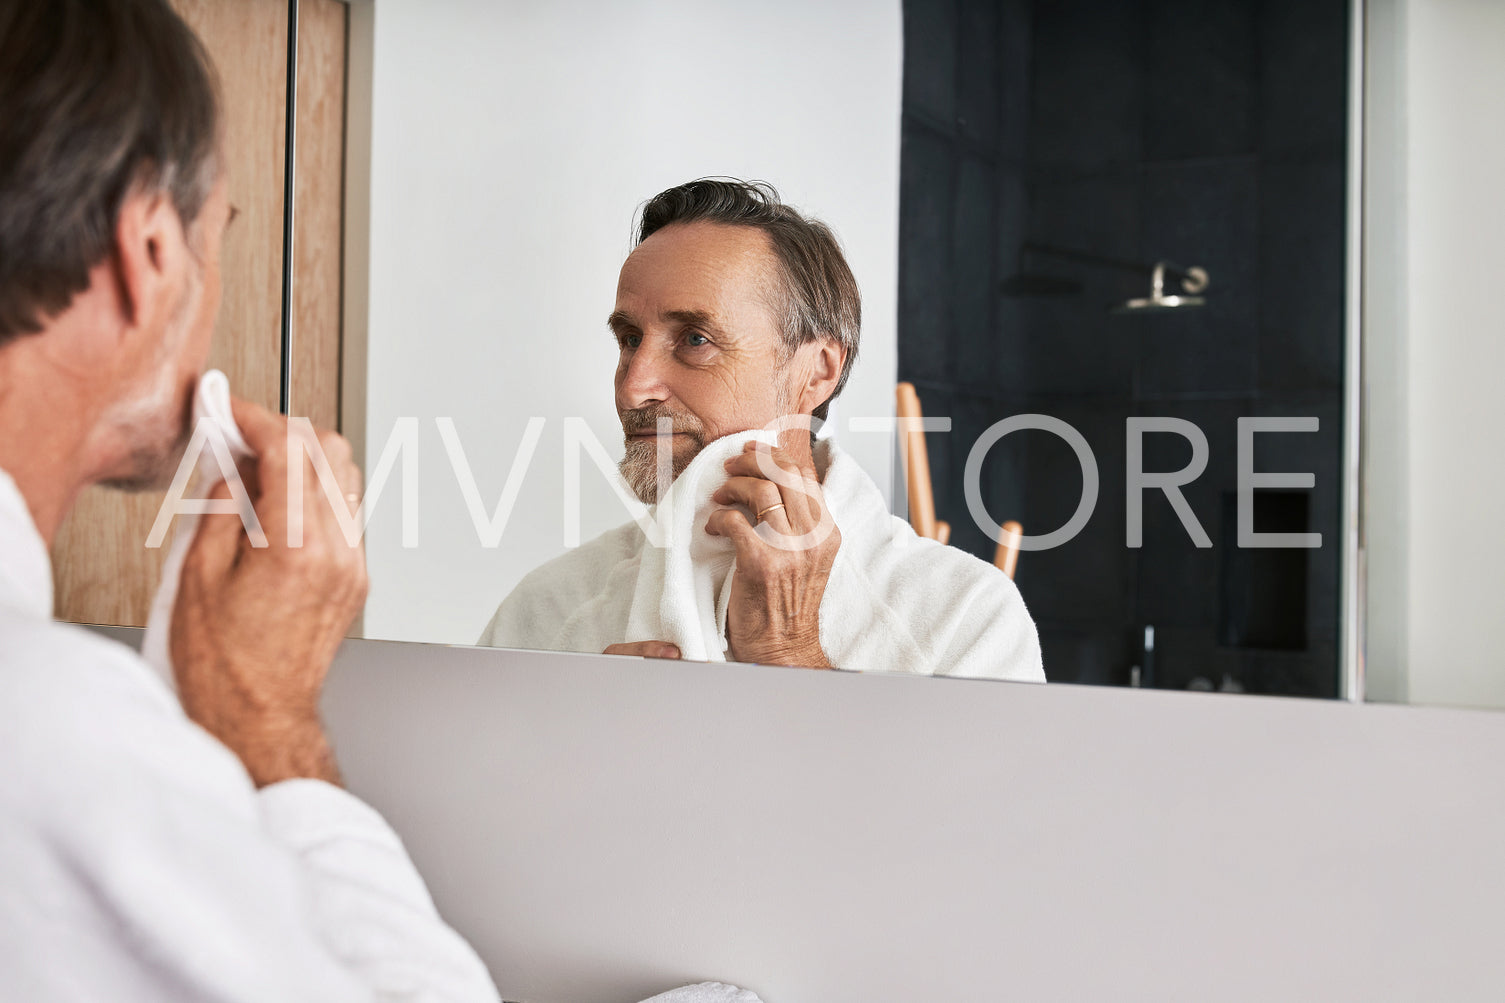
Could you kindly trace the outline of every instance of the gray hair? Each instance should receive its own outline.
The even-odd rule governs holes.
[[[165,192],[186,229],[198,218],[215,177],[219,116],[213,68],[198,39],[164,0],[0,0],[0,253],[0,348],[16,337],[41,331],[46,320],[62,312],[89,283],[89,271],[110,254],[121,207],[132,191]]]

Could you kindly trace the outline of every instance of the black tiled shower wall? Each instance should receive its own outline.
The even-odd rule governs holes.
[[[990,560],[994,544],[967,516],[962,478],[970,446],[991,424],[1016,413],[1044,412],[1072,423],[1096,453],[1101,487],[1094,516],[1081,536],[1056,550],[1023,554],[1016,579],[1041,631],[1047,674],[1052,680],[1124,685],[1147,624],[1157,627],[1156,685],[1171,687],[1228,679],[1248,691],[1333,697],[1337,691],[1349,4],[1344,0],[906,0],[901,230],[899,377],[917,383],[927,415],[952,417],[953,432],[929,437],[938,514],[953,524],[953,544]],[[1257,415],[1318,415],[1319,433],[1259,436],[1255,469],[1316,473],[1304,510],[1324,547],[1272,568],[1304,568],[1305,643],[1293,650],[1224,645],[1218,634],[1228,565],[1222,558],[1224,497],[1237,488],[1237,418]],[[1161,494],[1145,493],[1143,549],[1125,543],[1125,420],[1134,415],[1180,417],[1198,424],[1210,443],[1209,469],[1183,491],[1215,547],[1197,549]],[[1046,433],[1030,432],[1004,438],[983,465],[982,490],[993,520],[1020,519],[1031,533],[1049,532],[1069,519],[1080,495],[1081,475],[1070,447]],[[1028,267],[1080,282],[1076,295],[1009,297],[999,283],[1018,272],[1026,240],[1127,260],[1201,265],[1213,276],[1205,308],[1148,315],[1110,316],[1109,305],[1149,292],[1144,276],[1036,257]],[[1190,460],[1190,447],[1177,436],[1150,434],[1145,439],[1146,470],[1176,470]]]

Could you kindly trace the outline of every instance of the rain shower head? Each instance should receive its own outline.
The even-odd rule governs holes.
[[[1111,313],[1117,315],[1147,312],[1155,312],[1188,307],[1199,307],[1205,304],[1205,298],[1199,295],[1166,294],[1164,290],[1165,274],[1169,266],[1178,274],[1183,294],[1197,294],[1205,290],[1209,284],[1209,276],[1204,269],[1194,266],[1183,271],[1162,261],[1153,267],[1151,291],[1148,297],[1130,299],[1111,309]]]
[[[1078,295],[1084,287],[1080,280],[1025,268],[1026,261],[1030,256],[1151,275],[1151,290],[1149,297],[1130,299],[1112,307],[1109,312],[1116,314],[1151,312],[1205,305],[1205,299],[1200,295],[1209,285],[1209,274],[1200,267],[1184,268],[1166,261],[1150,264],[1026,240],[1020,245],[1018,271],[999,283],[999,293],[1009,297],[1057,297]],[[1179,284],[1179,289],[1169,295],[1165,292],[1166,277]]]

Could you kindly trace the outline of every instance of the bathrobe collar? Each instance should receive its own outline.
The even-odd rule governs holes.
[[[49,555],[46,546],[37,529],[25,500],[11,476],[0,468],[0,606],[41,618],[51,618],[53,611],[53,582]]]

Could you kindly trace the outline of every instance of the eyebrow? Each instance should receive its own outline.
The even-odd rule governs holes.
[[[724,328],[717,324],[715,316],[707,310],[671,310],[660,315],[663,320],[675,322],[683,327],[703,327],[711,334],[724,334]],[[639,331],[638,324],[623,310],[613,310],[607,320],[607,325],[615,335],[624,331]]]
[[[620,310],[616,310],[607,318],[607,325],[614,335],[619,335],[624,331],[637,331],[637,325],[630,319],[626,313]]]
[[[720,335],[722,330],[711,313],[700,310],[679,310],[669,312],[663,315],[664,318],[678,323],[684,326],[695,326],[706,328],[710,333]]]
[[[723,335],[723,329],[710,312],[701,310],[676,310],[667,312],[661,315],[662,319],[674,322],[682,326],[698,326],[715,335]],[[607,326],[615,335],[625,331],[640,331],[639,325],[624,311],[618,310],[610,314],[607,320]]]

